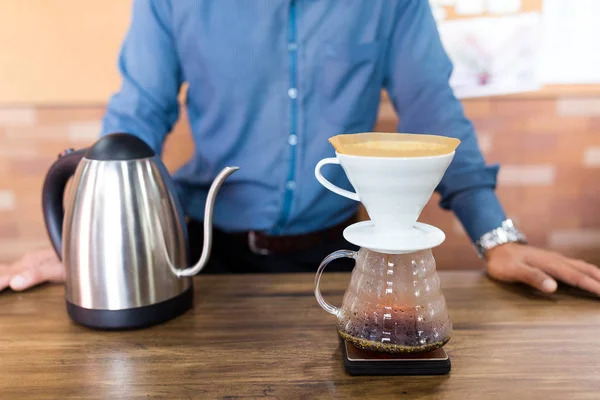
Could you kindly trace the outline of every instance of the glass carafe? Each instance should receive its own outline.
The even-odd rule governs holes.
[[[337,317],[337,327],[341,337],[362,349],[391,353],[411,353],[431,351],[444,345],[450,339],[452,327],[448,314],[445,299],[440,288],[440,280],[436,270],[435,260],[430,249],[404,254],[383,254],[362,247],[359,251],[340,250],[331,254],[325,258],[319,267],[315,279],[315,295],[318,302],[323,309]],[[320,292],[319,285],[322,273],[327,264],[336,259],[345,257],[352,258],[356,261],[349,286],[344,295],[342,306],[338,308],[325,301]]]

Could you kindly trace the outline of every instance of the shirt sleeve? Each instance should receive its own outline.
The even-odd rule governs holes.
[[[402,0],[399,4],[387,55],[386,89],[400,118],[398,130],[403,133],[429,133],[458,138],[461,142],[453,160],[436,191],[441,195],[441,208],[452,210],[461,222],[473,242],[487,232],[499,226],[506,216],[495,193],[498,165],[485,165],[472,124],[465,116],[461,103],[455,96],[449,82],[453,66],[443,47],[428,0]]]
[[[134,0],[130,26],[122,45],[118,60],[118,66],[122,79],[121,89],[110,98],[105,115],[103,119],[101,136],[118,132],[130,133],[139,137],[152,147],[157,154],[161,154],[163,142],[177,120],[179,115],[178,95],[182,82],[181,71],[171,30],[171,19],[170,0]]]

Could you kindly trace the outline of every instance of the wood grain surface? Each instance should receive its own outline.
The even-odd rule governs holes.
[[[442,272],[440,275],[455,331],[446,348],[454,364],[450,375],[434,377],[350,377],[344,373],[333,317],[319,308],[313,296],[313,275],[202,276],[195,279],[195,308],[176,320],[150,329],[127,332],[97,332],[72,324],[65,311],[62,286],[46,286],[21,294],[6,292],[0,294],[0,398],[13,399],[83,398],[104,399],[167,398],[171,399],[252,398],[286,399],[354,398],[481,399],[600,399],[600,314],[598,300],[563,289],[554,296],[539,295],[526,288],[494,283],[478,272]],[[323,291],[329,301],[339,304],[349,279],[347,274],[328,274],[323,279]]]

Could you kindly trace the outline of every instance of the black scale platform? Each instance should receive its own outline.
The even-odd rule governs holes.
[[[451,369],[451,362],[449,357],[443,348],[439,348],[430,352],[405,355],[399,355],[362,350],[340,338],[343,357],[344,368],[349,375],[378,375],[382,376],[391,375],[444,375],[449,373]]]

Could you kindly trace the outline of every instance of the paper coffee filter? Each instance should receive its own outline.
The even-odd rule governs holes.
[[[370,132],[366,133],[346,134],[337,135],[329,139],[337,153],[349,155],[377,157],[421,157],[442,155],[452,153],[457,148],[460,143],[459,139],[427,134],[411,134],[393,133]]]

